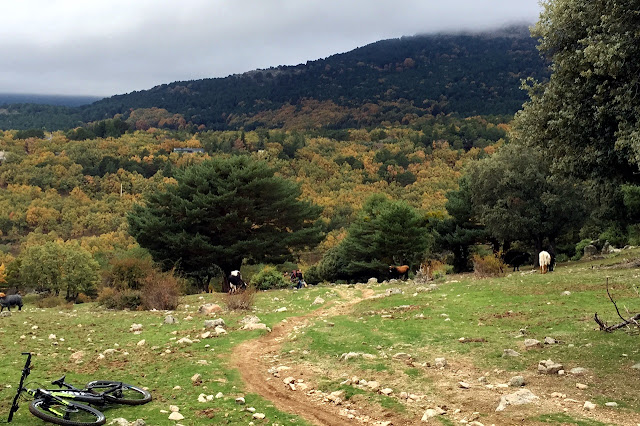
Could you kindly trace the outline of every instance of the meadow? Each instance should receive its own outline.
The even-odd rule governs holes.
[[[148,388],[154,397],[153,402],[135,407],[114,406],[104,409],[108,421],[120,417],[132,421],[143,418],[148,425],[253,424],[303,425],[315,422],[286,410],[280,402],[263,398],[242,379],[250,369],[262,373],[265,382],[290,394],[295,405],[313,404],[354,424],[419,424],[425,410],[438,408],[441,413],[428,421],[432,424],[454,425],[464,421],[483,424],[634,425],[640,424],[640,400],[637,391],[640,380],[640,336],[635,329],[621,329],[611,333],[601,332],[593,319],[595,312],[610,325],[621,321],[607,294],[607,286],[625,318],[640,311],[637,261],[640,251],[632,248],[603,259],[560,264],[553,273],[542,275],[530,267],[495,278],[477,279],[471,274],[446,276],[426,283],[404,282],[312,286],[301,290],[273,290],[257,293],[252,311],[225,310],[225,294],[185,295],[176,312],[109,311],[93,303],[43,309],[35,307],[35,296],[26,296],[24,309],[0,318],[0,345],[3,361],[0,367],[0,422],[5,421],[24,362],[23,351],[35,353],[29,387],[45,386],[65,373],[70,383],[82,384],[95,379],[116,379]],[[513,376],[524,376],[525,387],[540,398],[532,403],[495,411],[502,395],[517,391],[506,386]],[[221,317],[226,323],[227,334],[203,338],[205,320]],[[549,359],[564,365],[565,375],[544,375],[537,372],[538,362]],[[253,314],[274,331],[241,331],[242,319]],[[14,420],[15,424],[40,424],[23,402]],[[240,356],[239,351],[268,343],[274,346],[253,360]],[[224,308],[219,314],[204,316],[197,311],[204,303],[217,303]],[[549,336],[558,342],[525,350],[524,339],[543,340]],[[184,417],[179,423],[168,419],[171,404],[177,406]],[[378,388],[354,384],[353,376],[380,384]],[[287,389],[282,379],[295,378],[296,390]],[[569,373],[576,366],[587,370],[580,376]],[[503,356],[505,348],[519,352],[520,356]],[[165,316],[173,315],[179,322],[166,325]],[[583,409],[585,400],[596,404],[593,410]],[[446,366],[436,365],[436,358],[446,358]],[[135,323],[143,326],[139,333],[130,330]],[[191,381],[195,374],[201,374],[201,381]],[[246,399],[244,404],[236,403],[238,396]],[[257,413],[264,414],[264,420],[253,417]]]

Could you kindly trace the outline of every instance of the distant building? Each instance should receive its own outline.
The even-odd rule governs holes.
[[[188,147],[184,148],[173,148],[173,152],[182,153],[203,153],[205,152],[203,148],[199,148]]]

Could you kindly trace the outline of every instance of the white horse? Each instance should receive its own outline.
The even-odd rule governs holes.
[[[540,271],[543,275],[544,274],[549,271],[548,270],[549,266],[551,262],[551,258],[550,254],[546,251],[541,251],[539,254],[539,259]]]

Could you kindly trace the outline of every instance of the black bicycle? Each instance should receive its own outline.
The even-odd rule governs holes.
[[[29,405],[30,412],[37,417],[45,421],[61,425],[80,426],[101,425],[107,422],[104,414],[96,409],[83,403],[100,406],[111,404],[140,405],[151,401],[152,397],[148,391],[132,385],[117,381],[99,380],[89,382],[85,387],[81,389],[65,382],[65,376],[51,383],[60,389],[45,389],[41,388],[31,389],[25,388],[24,382],[31,370],[31,353],[25,351],[27,358],[16,394],[8,418],[8,422],[12,421],[13,415],[18,409],[20,396],[25,393],[33,398]]]

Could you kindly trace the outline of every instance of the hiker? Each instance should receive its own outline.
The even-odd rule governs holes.
[[[307,287],[307,285],[305,281],[304,280],[303,275],[300,269],[296,269],[298,270],[293,270],[291,274],[291,281],[296,283],[295,289],[299,289],[303,287]]]

